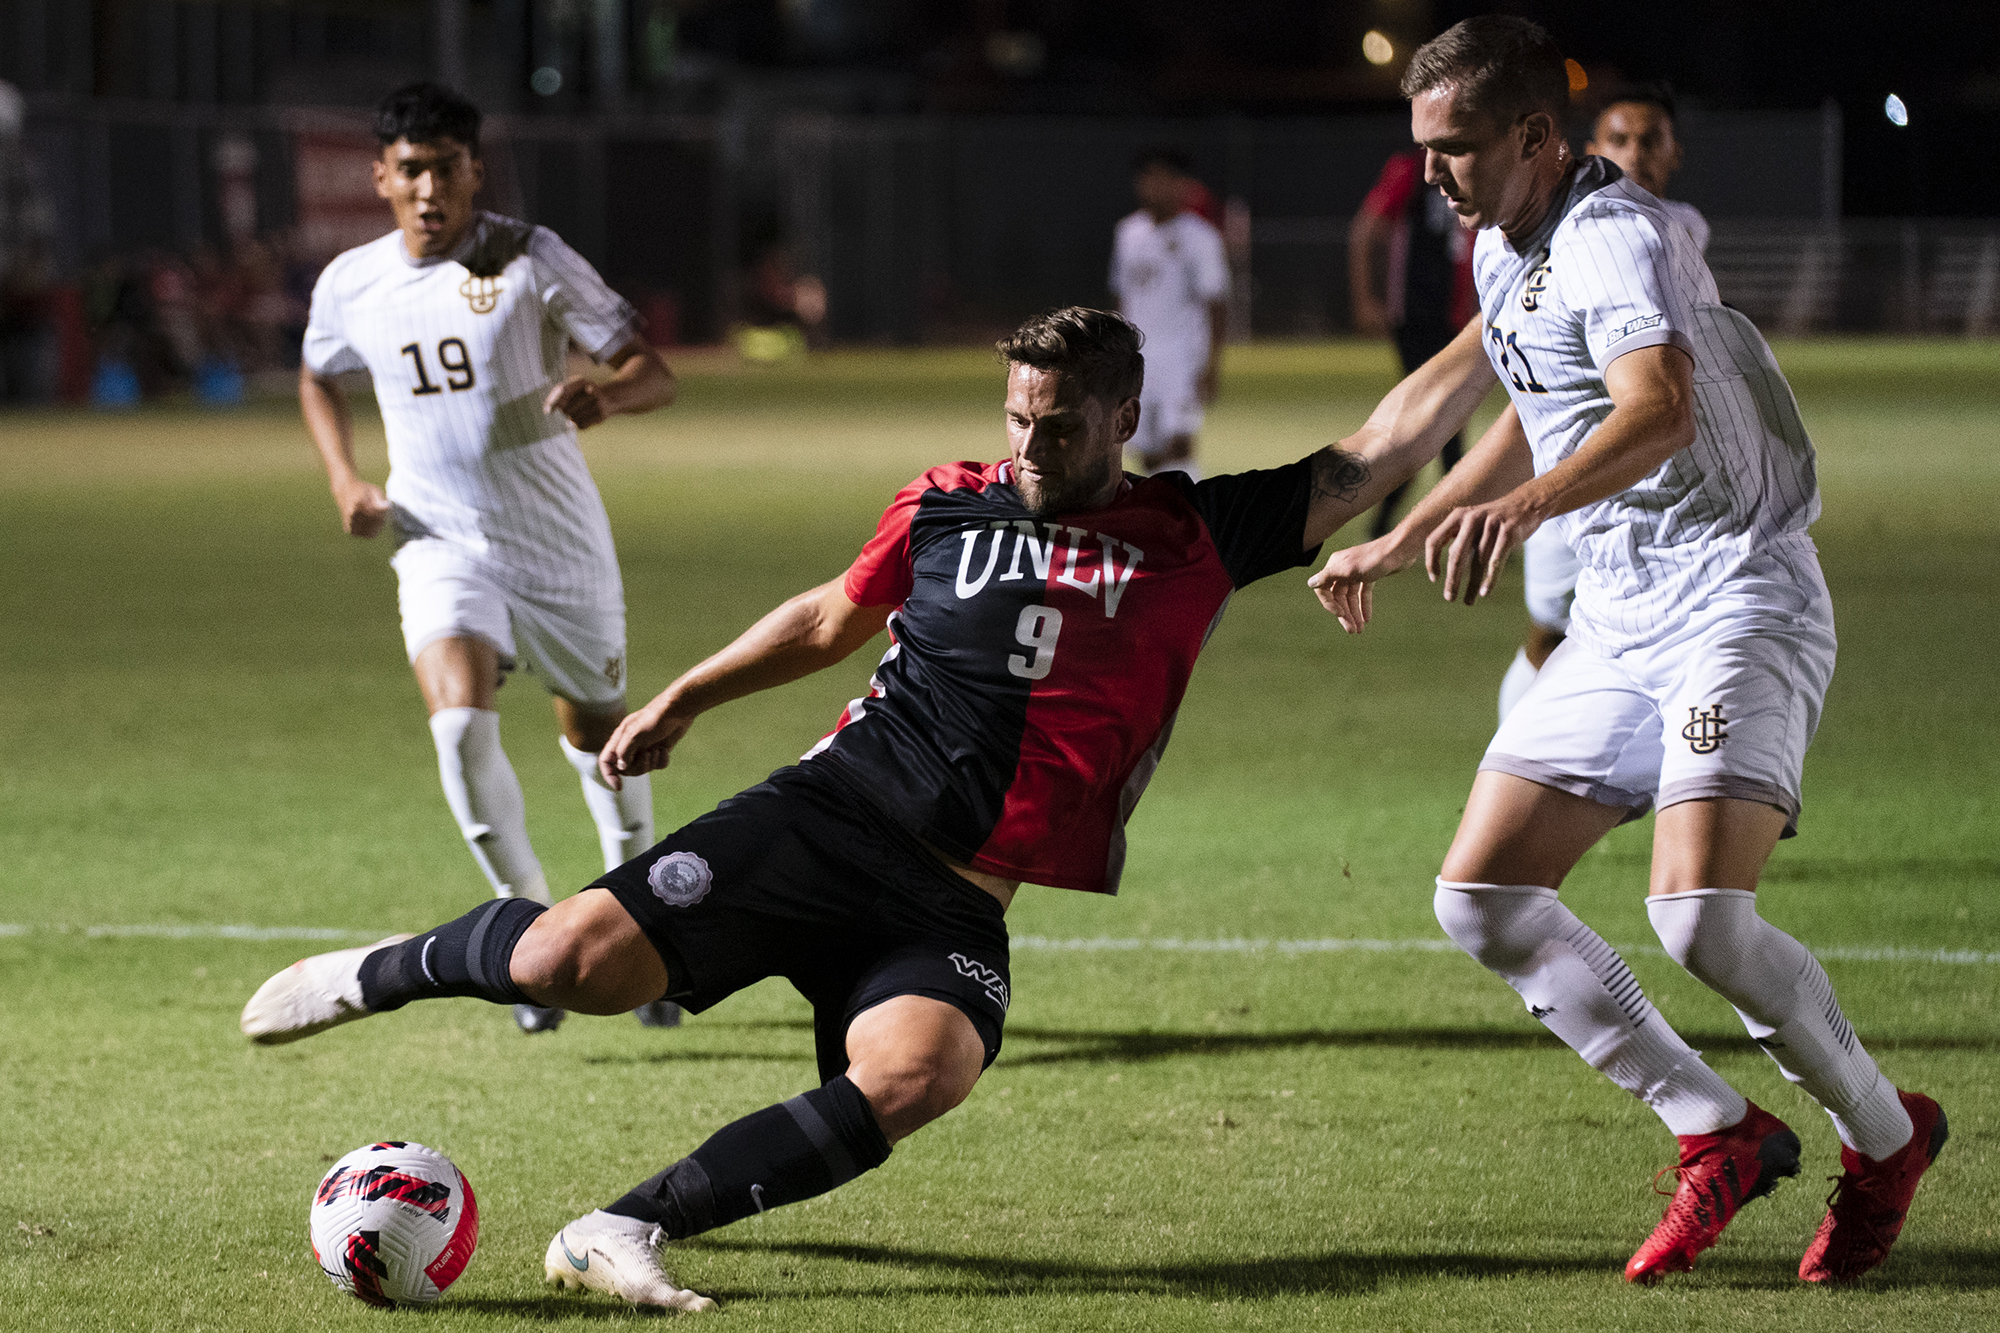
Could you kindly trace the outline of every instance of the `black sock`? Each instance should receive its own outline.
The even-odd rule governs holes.
[[[511,980],[509,963],[520,937],[547,908],[527,898],[502,898],[489,901],[459,918],[402,943],[377,950],[364,958],[358,975],[363,1002],[372,1013],[393,1010],[413,1000],[426,998],[475,997],[502,1004],[533,1003]]]
[[[843,1075],[819,1088],[736,1121],[719,1130],[690,1155],[606,1207],[605,1211],[658,1224],[670,1240],[691,1236],[777,1206],[807,1199],[833,1189],[886,1162],[891,1150],[862,1093]]]

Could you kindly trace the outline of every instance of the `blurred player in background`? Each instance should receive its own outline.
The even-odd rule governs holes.
[[[1424,152],[1416,149],[1390,157],[1350,224],[1348,249],[1351,304],[1357,331],[1367,336],[1392,338],[1406,376],[1447,346],[1476,311],[1471,260],[1473,245],[1439,191],[1424,187]],[[1379,537],[1390,531],[1409,485],[1407,481],[1388,495],[1374,517],[1371,536]],[[1461,457],[1462,437],[1454,435],[1440,454],[1447,473]]]
[[[1700,251],[1706,252],[1711,228],[1695,206],[1665,198],[1667,183],[1682,164],[1683,150],[1676,134],[1674,99],[1665,84],[1636,84],[1614,91],[1594,121],[1592,135],[1584,151],[1611,160],[1634,182],[1655,196],[1667,216],[1686,228]],[[1553,525],[1546,525],[1529,538],[1522,549],[1526,601],[1530,619],[1528,634],[1501,682],[1498,713],[1503,720],[1535,680],[1540,669],[1568,632],[1570,610],[1581,565]],[[1496,429],[1519,429],[1516,422],[1499,424]]]
[[[518,658],[540,677],[553,698],[564,756],[577,771],[608,869],[652,843],[651,786],[644,778],[615,790],[597,774],[596,755],[625,714],[626,640],[622,585],[606,513],[578,446],[577,433],[614,414],[646,412],[672,402],[676,383],[658,353],[640,338],[636,314],[581,257],[548,230],[477,210],[472,202],[483,180],[477,108],[447,89],[419,83],[392,93],[377,110],[376,190],[392,209],[398,230],[335,258],[316,283],[303,350],[299,399],[347,531],[364,539],[392,527],[404,642],[428,710],[446,799],[468,847],[498,896],[550,903],[549,888],[528,838],[522,789],[500,742],[496,694]],[[363,479],[355,467],[350,413],[334,376],[363,368],[371,374],[387,436],[391,468],[385,488]],[[563,373],[571,342],[612,371],[603,382]],[[523,1003],[514,1014],[524,1031],[552,1030],[562,1011]],[[639,1013],[650,1026],[679,1021],[672,1006]]]
[[[1126,476],[1123,453],[1137,424],[1144,367],[1137,330],[1113,313],[1070,307],[1031,320],[1004,342],[1006,458],[935,466],[900,490],[846,574],[788,600],[623,722],[600,757],[606,776],[626,780],[663,766],[704,711],[835,665],[888,628],[893,639],[863,696],[806,756],[549,910],[516,899],[490,903],[427,934],[308,958],[267,981],[243,1010],[242,1029],[259,1043],[282,1043],[419,999],[465,995],[607,1012],[667,993],[697,1012],[768,976],[784,976],[812,1003],[822,1085],[724,1126],[682,1160],[556,1233],[544,1256],[549,1280],[611,1292],[633,1303],[699,1310],[711,1302],[674,1284],[657,1247],[836,1188],[887,1161],[893,1144],[960,1104],[998,1052],[1011,995],[1005,913],[1022,882],[1115,893],[1126,861],[1126,821],[1157,768],[1198,656],[1234,590],[1311,560],[1325,537],[1379,500],[1386,475],[1407,476],[1442,443],[1424,433],[1368,441],[1362,454],[1331,445],[1286,467],[1209,478]],[[1415,399],[1408,414],[1437,417],[1462,405]]]
[[[1189,206],[1196,184],[1188,155],[1176,149],[1154,147],[1135,158],[1134,190],[1142,207],[1118,222],[1109,282],[1122,314],[1140,329],[1145,339],[1146,375],[1138,432],[1130,445],[1148,474],[1173,469],[1198,478],[1195,444],[1207,406],[1215,397],[1227,324],[1229,273],[1223,238],[1215,226]]]
[[[1782,1072],[1825,1107],[1841,1142],[1842,1177],[1798,1271],[1810,1283],[1850,1282],[1885,1259],[1922,1177],[1947,1137],[1944,1113],[1930,1097],[1900,1091],[1880,1072],[1843,1015],[1825,971],[1804,945],[1760,916],[1755,893],[1766,858],[1799,818],[1802,765],[1835,663],[1835,623],[1808,526],[1819,512],[1814,453],[1786,381],[1754,325],[1722,303],[1691,234],[1606,158],[1573,158],[1559,130],[1569,100],[1565,62],[1547,33],[1525,19],[1491,16],[1466,20],[1415,53],[1402,81],[1431,181],[1478,236],[1475,258],[1482,317],[1411,378],[1431,401],[1468,402],[1498,377],[1514,411],[1387,537],[1336,553],[1311,584],[1351,633],[1369,620],[1373,581],[1422,560],[1448,597],[1488,595],[1512,550],[1551,522],[1582,559],[1571,634],[1489,744],[1436,887],[1435,912],[1450,938],[1519,993],[1532,1014],[1592,1066],[1652,1108],[1678,1138],[1678,1186],[1661,1222],[1625,1267],[1635,1283],[1690,1269],[1743,1205],[1799,1170],[1799,1138],[1778,1118],[1748,1102],[1674,1032],[1612,948],[1559,901],[1558,888],[1581,857],[1615,826],[1657,808],[1648,915],[1668,955],[1729,1002]],[[1378,410],[1385,434],[1461,427],[1470,409],[1443,422]]]

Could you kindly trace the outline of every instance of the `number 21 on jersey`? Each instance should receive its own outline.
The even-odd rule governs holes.
[[[414,342],[401,348],[401,353],[411,358],[416,373],[416,383],[411,390],[414,396],[441,394],[447,386],[453,391],[468,390],[476,384],[476,378],[465,343],[457,337],[449,337],[439,341],[436,356],[447,376],[445,387],[433,383],[427,372],[422,344]]]
[[[1525,353],[1518,345],[1516,332],[1489,325],[1488,335],[1497,355],[1501,372],[1509,378],[1517,391],[1529,393],[1544,394],[1550,391],[1537,380]]]

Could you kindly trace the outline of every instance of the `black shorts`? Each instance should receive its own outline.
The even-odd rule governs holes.
[[[965,1013],[981,1036],[988,1066],[998,1054],[1010,992],[1008,938],[1000,902],[955,873],[824,764],[808,763],[780,770],[589,885],[611,890],[660,953],[670,978],[668,997],[695,1013],[766,977],[783,976],[814,1006],[816,1048],[823,1081],[846,1070],[845,1033],[857,1014],[897,995],[915,994],[945,1001]]]

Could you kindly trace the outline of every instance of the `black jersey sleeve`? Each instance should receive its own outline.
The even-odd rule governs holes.
[[[1320,547],[1305,548],[1303,539],[1310,502],[1311,467],[1308,459],[1281,467],[1220,475],[1192,483],[1178,471],[1156,476],[1178,486],[1204,523],[1233,584],[1239,588],[1272,574],[1314,562]]]

